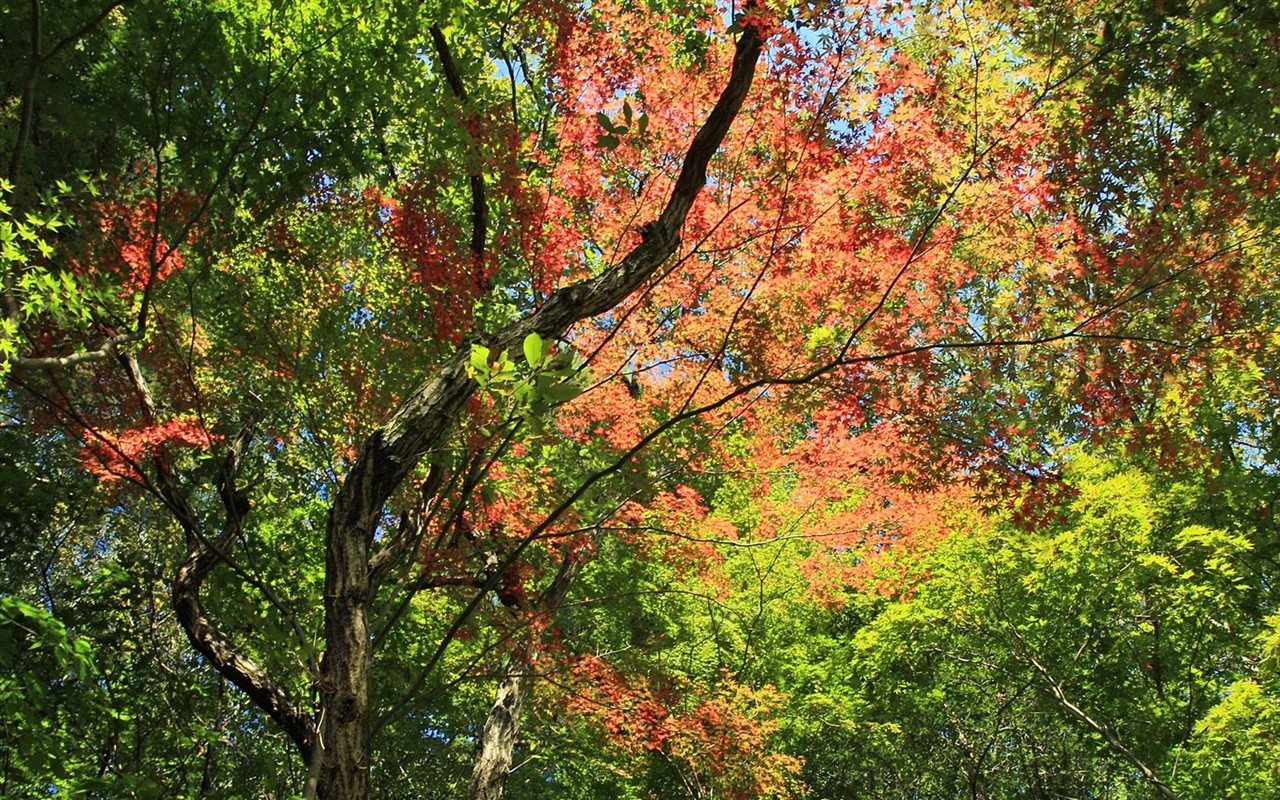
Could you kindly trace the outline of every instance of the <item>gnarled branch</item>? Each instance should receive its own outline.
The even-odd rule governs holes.
[[[207,577],[224,557],[241,533],[244,515],[234,484],[241,455],[250,437],[246,426],[231,444],[221,469],[219,491],[226,507],[227,520],[222,532],[212,539],[207,536],[198,515],[174,480],[168,461],[162,450],[154,458],[158,492],[184,531],[186,538],[186,557],[176,573],[172,586],[172,597],[177,618],[193,647],[208,659],[220,674],[243,691],[284,729],[298,748],[304,760],[309,760],[315,739],[312,722],[306,711],[255,661],[241,654],[229,636],[213,624],[200,601],[200,592]],[[153,425],[158,417],[155,401],[135,355],[131,353],[121,357],[121,363],[142,404],[145,420]]]

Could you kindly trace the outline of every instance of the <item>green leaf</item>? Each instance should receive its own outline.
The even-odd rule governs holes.
[[[555,402],[566,402],[575,398],[583,392],[582,388],[575,383],[566,381],[549,385],[544,388],[543,393],[549,399]]]
[[[810,331],[807,342],[807,350],[812,355],[817,349],[834,345],[836,340],[835,332],[832,328],[825,326],[817,326]]]
[[[523,352],[526,360],[531,368],[536,368],[541,364],[545,357],[546,351],[546,343],[538,333],[531,333],[525,337],[523,344]]]

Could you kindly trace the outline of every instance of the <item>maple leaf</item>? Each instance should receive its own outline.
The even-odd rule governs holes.
[[[163,423],[125,430],[117,434],[109,434],[92,430],[82,454],[86,467],[106,483],[126,481],[145,484],[144,467],[146,460],[171,447],[207,449],[217,440],[195,418],[176,418]]]

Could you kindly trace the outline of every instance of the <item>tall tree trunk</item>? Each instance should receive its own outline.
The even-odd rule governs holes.
[[[326,547],[325,614],[326,649],[321,670],[320,697],[321,717],[317,724],[322,733],[323,751],[317,795],[324,800],[366,800],[370,789],[371,732],[369,708],[372,642],[368,625],[370,605],[367,538],[358,530],[354,531],[331,518]]]
[[[483,728],[468,796],[470,800],[501,800],[507,777],[511,771],[514,746],[518,735],[521,711],[532,690],[534,680],[532,662],[537,647],[527,643],[518,648],[509,661],[505,676],[498,687],[494,703]]]
[[[523,705],[532,693],[534,681],[534,663],[537,658],[541,635],[531,632],[510,657],[505,675],[497,690],[494,704],[486,720],[480,740],[468,800],[501,800],[507,777],[510,773]],[[566,550],[558,572],[529,611],[554,617],[584,566],[582,558]],[[536,626],[530,630],[542,630]]]

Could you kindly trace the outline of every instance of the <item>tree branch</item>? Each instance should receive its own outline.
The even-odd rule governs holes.
[[[292,739],[305,760],[309,760],[314,740],[312,724],[307,712],[256,662],[240,654],[230,637],[213,625],[200,601],[199,594],[205,580],[240,534],[243,514],[234,495],[234,479],[241,450],[247,441],[246,428],[231,446],[223,466],[219,487],[227,508],[227,524],[213,541],[207,538],[197,514],[175,482],[165,454],[157,451],[154,460],[158,491],[185,533],[187,554],[173,581],[172,596],[177,618],[194,648],[207,658],[219,673],[243,691],[278,723]],[[154,398],[134,354],[121,356],[121,362],[142,404],[145,421],[154,425],[158,416]]]
[[[573,323],[608,311],[639,287],[678,249],[679,233],[696,196],[705,184],[707,165],[723,141],[750,88],[763,42],[755,27],[746,27],[737,44],[730,78],[717,103],[688,150],[679,178],[660,218],[646,226],[643,241],[603,274],[554,291],[538,311],[505,327],[488,341],[497,350],[515,348],[530,332],[552,339],[561,337]],[[429,380],[412,392],[389,421],[367,440],[337,496],[331,515],[332,530],[357,532],[368,542],[381,518],[381,507],[425,453],[440,443],[477,386],[465,373],[470,354],[461,350],[448,359]]]
[[[439,464],[433,464],[419,490],[419,501],[417,507],[407,511],[395,536],[386,546],[369,559],[369,576],[370,584],[375,587],[379,586],[388,571],[405,556],[414,545],[418,544],[434,499],[442,484],[445,471]]]
[[[86,363],[102,361],[117,355],[120,345],[127,344],[141,339],[141,332],[129,332],[115,335],[103,341],[97,349],[78,352],[65,356],[33,357],[15,357],[11,363],[30,369],[57,369],[73,367]]]
[[[199,599],[199,593],[204,581],[220,559],[215,552],[199,543],[199,537],[188,531],[188,555],[173,580],[172,595],[178,619],[194,648],[208,659],[221,675],[235,685],[279,724],[292,739],[305,761],[309,761],[314,743],[311,720],[305,710],[254,661],[240,654],[230,638],[212,624]],[[185,530],[189,520],[181,520]]]
[[[43,20],[40,0],[32,0],[31,47],[30,59],[21,97],[18,132],[8,169],[7,177],[10,183],[16,185],[20,172],[23,154],[26,148],[34,118],[35,92],[42,63],[41,45]]]
[[[469,174],[469,179],[472,202],[472,233],[471,248],[477,269],[482,265],[486,244],[488,221],[488,208],[482,167],[477,161],[475,167]],[[434,46],[440,60],[449,87],[466,114],[467,93],[443,33],[438,25],[431,25],[430,32]]]
[[[18,134],[10,160],[7,177],[15,186],[20,174],[22,157],[29,139],[35,116],[35,93],[41,69],[61,52],[85,36],[103,22],[112,11],[126,4],[130,0],[112,0],[93,18],[61,40],[45,54],[41,52],[43,20],[40,0],[32,0],[32,43],[27,75],[23,86]]]
[[[1011,621],[1006,619],[1007,625],[1022,655],[1041,677],[1052,695],[1062,708],[1071,716],[1099,734],[1110,747],[1127,761],[1167,800],[1182,800],[1182,796],[1161,780],[1155,772],[1121,741],[1115,731],[1106,723],[1096,720],[1067,697],[1063,685],[1054,677],[1045,664],[1034,655],[1028,644]]]

